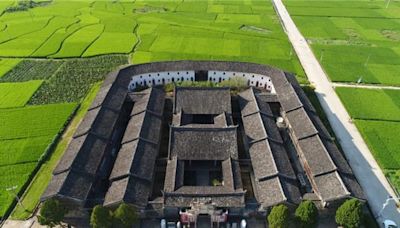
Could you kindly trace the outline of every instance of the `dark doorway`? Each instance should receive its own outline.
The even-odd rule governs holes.
[[[196,71],[195,74],[195,81],[208,81],[208,71]]]

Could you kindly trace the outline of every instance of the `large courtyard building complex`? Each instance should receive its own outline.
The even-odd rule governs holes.
[[[211,224],[224,223],[231,219],[245,217],[252,213],[266,213],[273,205],[284,204],[295,207],[304,199],[312,200],[321,208],[335,208],[347,198],[365,199],[363,192],[342,152],[337,147],[334,140],[318,116],[316,111],[293,75],[271,67],[256,64],[233,62],[180,61],[143,64],[130,66],[109,74],[85,117],[78,128],[64,155],[53,172],[53,178],[41,200],[56,198],[72,209],[66,219],[75,222],[86,220],[92,207],[99,204],[114,209],[123,202],[139,208],[142,218],[175,218],[184,224],[195,223],[201,218],[208,220]],[[240,78],[247,83],[248,87],[237,92],[228,87],[175,87],[173,92],[165,92],[160,85],[186,81],[202,81],[219,82]]]

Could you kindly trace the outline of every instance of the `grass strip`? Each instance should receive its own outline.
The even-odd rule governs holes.
[[[101,83],[99,82],[94,85],[89,92],[82,102],[75,116],[57,145],[53,153],[50,155],[48,160],[43,163],[43,164],[22,197],[21,201],[25,209],[18,205],[15,208],[11,215],[11,219],[22,220],[28,219],[34,212],[39,202],[41,196],[45,190],[52,177],[52,172],[64,152],[74,133],[80,122],[86,113],[90,105],[94,99],[97,93],[100,88]]]

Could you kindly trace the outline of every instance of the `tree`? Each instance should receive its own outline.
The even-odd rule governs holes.
[[[360,201],[356,199],[351,199],[346,201],[337,209],[335,219],[337,224],[338,224],[346,228],[355,228],[360,227],[361,224],[363,220],[362,205]]]
[[[114,226],[119,227],[124,227],[129,228],[133,226],[133,224],[137,223],[138,221],[138,217],[136,209],[133,206],[123,203],[121,204],[120,204],[118,208],[114,211],[113,215],[114,219]]]
[[[298,221],[300,222],[301,226],[302,227],[306,228],[310,227],[314,227],[317,225],[318,217],[318,210],[314,203],[308,200],[307,200],[300,203],[295,212],[295,216]]]
[[[112,227],[113,220],[111,211],[101,205],[96,205],[93,209],[92,214],[91,212],[90,225],[94,228],[107,228]]]
[[[57,225],[61,225],[61,222],[67,212],[67,210],[58,200],[52,199],[48,199],[50,200],[45,201],[42,206],[40,210],[40,215],[36,216],[38,217],[38,221],[41,225],[45,225],[51,227],[53,227]]]
[[[287,206],[283,205],[278,205],[273,207],[269,215],[268,216],[268,223],[270,228],[284,228],[288,227],[289,214],[289,210]]]

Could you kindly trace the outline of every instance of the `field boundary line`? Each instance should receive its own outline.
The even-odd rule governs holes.
[[[42,30],[47,27],[50,23],[55,17],[56,16],[53,16],[49,18],[44,26],[39,29],[25,33],[22,34],[6,40],[0,42],[0,45],[8,42],[30,34],[41,31]]]
[[[337,87],[344,87],[355,88],[372,89],[378,89],[395,90],[400,90],[400,86],[381,85],[366,84],[362,84],[346,83],[338,83],[334,82],[333,81],[332,86]]]
[[[324,110],[347,159],[365,194],[372,211],[378,221],[382,222],[386,219],[390,219],[400,223],[400,215],[395,202],[391,201],[387,201],[389,195],[397,200],[397,196],[383,173],[354,123],[352,123],[351,118],[333,87],[327,75],[318,61],[304,37],[296,26],[282,1],[283,0],[272,0],[275,9],[277,13],[290,41],[311,84],[315,86],[315,93]],[[382,213],[381,211],[384,203],[389,203]]]
[[[80,57],[84,56],[84,55],[89,48],[104,34],[106,26],[100,22],[102,21],[100,19],[99,25],[102,25],[103,28],[100,34],[93,40],[88,44],[82,52],[80,56]]]
[[[56,52],[55,52],[51,54],[47,55],[47,58],[66,58],[64,57],[52,57],[55,55],[62,49],[66,40],[74,34],[80,30],[90,26],[100,24],[98,23],[94,23],[92,24],[83,25],[83,26],[77,28],[77,29],[73,31],[64,38],[60,44],[59,47]],[[81,56],[70,56],[70,58],[78,58]],[[81,20],[78,20],[80,21],[75,24],[79,24]]]

